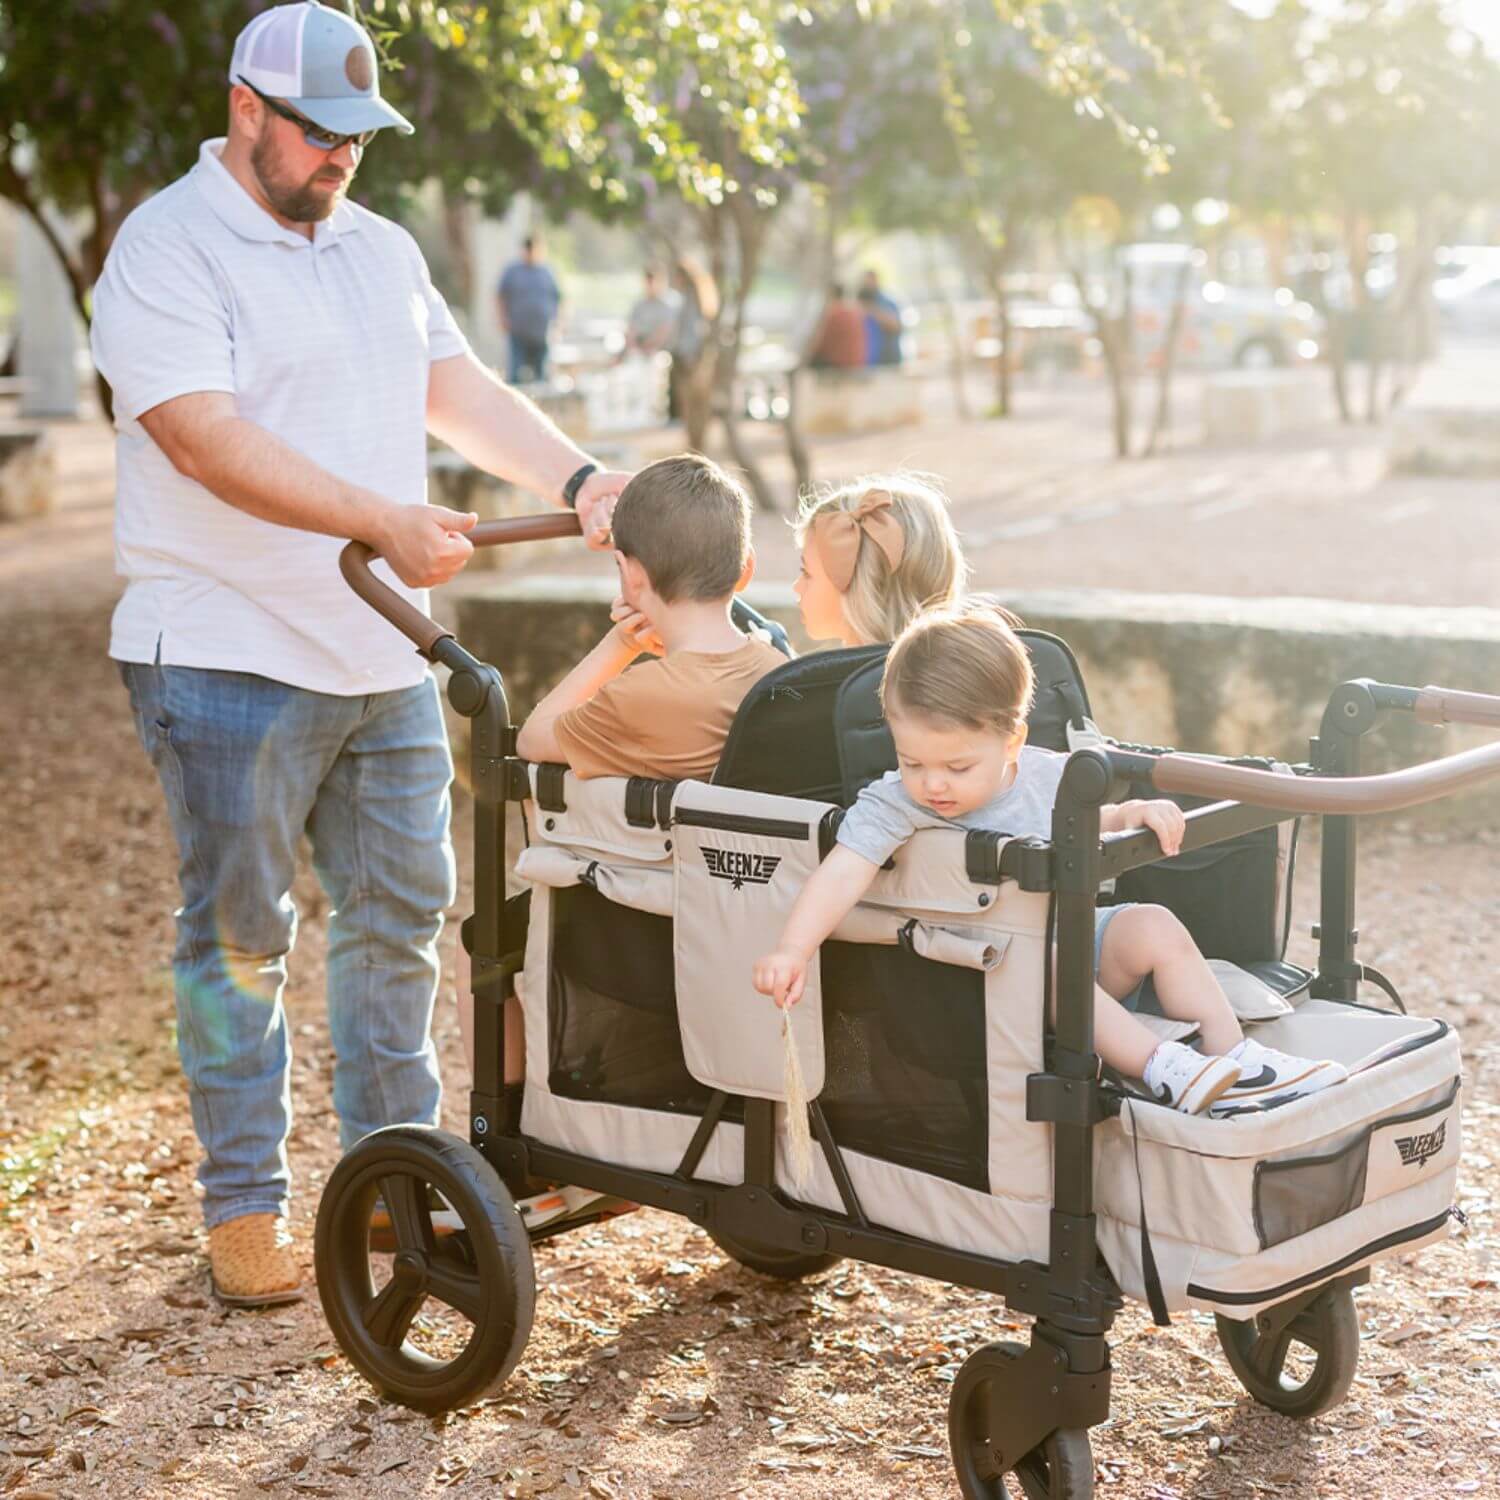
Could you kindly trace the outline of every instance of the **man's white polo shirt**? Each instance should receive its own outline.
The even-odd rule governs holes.
[[[316,228],[313,240],[280,226],[232,177],[219,160],[223,140],[205,142],[193,170],[133,212],[120,229],[95,292],[92,344],[96,362],[113,389],[117,435],[116,569],[128,582],[113,619],[110,655],[119,660],[250,672],[303,688],[345,696],[407,687],[421,680],[427,668],[410,643],[352,593],[337,569],[342,540],[271,524],[234,508],[176,470],[137,419],[161,403],[190,392],[231,392],[240,416],[261,426],[333,474],[400,503],[426,502],[426,403],[430,363],[464,354],[468,348],[409,233],[389,220],[346,202]],[[382,575],[425,611],[426,592],[404,589],[380,563]]]

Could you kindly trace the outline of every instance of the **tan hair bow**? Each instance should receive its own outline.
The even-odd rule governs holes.
[[[905,549],[905,531],[892,509],[893,497],[888,490],[871,490],[850,510],[828,510],[817,517],[813,524],[811,536],[830,580],[840,593],[846,593],[850,587],[863,541],[866,537],[881,551],[892,573],[899,567]]]

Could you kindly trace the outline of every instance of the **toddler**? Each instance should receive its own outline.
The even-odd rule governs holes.
[[[1034,682],[1028,652],[1008,623],[992,608],[968,607],[924,613],[905,629],[891,651],[882,683],[882,698],[900,767],[864,790],[839,827],[836,847],[809,880],[794,905],[777,949],[756,962],[753,977],[758,990],[785,1007],[800,999],[808,964],[824,940],[867,890],[885,861],[920,828],[956,826],[1051,838],[1051,814],[1067,756],[1025,745]],[[1147,904],[1100,908],[1096,928],[1095,1038],[1097,1052],[1107,1064],[1144,1082],[1157,1100],[1182,1112],[1223,1114],[1293,1099],[1343,1081],[1348,1073],[1339,1063],[1295,1058],[1245,1037],[1221,988],[1185,928],[1167,909]],[[1150,800],[1106,806],[1100,812],[1103,833],[1150,827],[1167,855],[1179,851],[1185,826],[1182,810],[1168,800]],[[1151,975],[1164,1014],[1200,1026],[1204,1051],[1158,1038],[1133,1015],[1144,978]]]

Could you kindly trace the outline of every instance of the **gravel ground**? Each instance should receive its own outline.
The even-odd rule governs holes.
[[[114,1495],[395,1497],[439,1492],[622,1497],[934,1497],[955,1495],[944,1430],[948,1383],[977,1344],[1025,1333],[994,1298],[847,1264],[799,1286],[771,1285],[725,1262],[699,1231],[647,1211],[539,1247],[536,1332],[520,1367],[497,1400],[437,1422],[379,1402],[334,1348],[314,1297],[296,1308],[227,1316],[209,1300],[193,1174],[196,1150],[173,1048],[168,952],[174,874],[159,792],[132,736],[120,687],[103,655],[112,586],[98,528],[108,515],[87,506],[23,530],[0,563],[0,695],[12,710],[0,789],[6,811],[0,931],[0,1490],[7,1497]],[[1114,1419],[1093,1434],[1100,1493],[1138,1500],[1358,1494],[1368,1500],[1500,1492],[1500,1264],[1493,1202],[1500,1179],[1500,1033],[1495,1020],[1500,921],[1495,837],[1441,840],[1393,825],[1370,835],[1362,858],[1361,955],[1398,979],[1413,1009],[1461,1027],[1468,1072],[1464,1234],[1415,1258],[1386,1262],[1359,1297],[1365,1341],[1352,1395],[1327,1417],[1298,1425],[1253,1405],[1227,1371],[1208,1320],[1184,1316],[1162,1331],[1131,1306],[1114,1328]],[[305,877],[297,891],[305,919],[288,999],[296,1035],[295,1224],[308,1274],[318,1188],[337,1157],[322,987],[321,895]],[[462,1071],[450,987],[437,1026],[457,1126]],[[1317,859],[1309,848],[1299,882],[1299,933],[1314,917]]]

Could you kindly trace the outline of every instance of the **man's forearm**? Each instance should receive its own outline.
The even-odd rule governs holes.
[[[528,398],[503,383],[470,354],[435,363],[431,370],[427,418],[430,432],[457,450],[470,464],[534,492],[560,505],[562,488],[570,476],[591,459]]]
[[[225,502],[263,520],[315,533],[361,539],[379,546],[383,523],[394,502],[335,476],[262,427],[237,415],[230,398],[207,395],[179,399],[142,416],[142,424],[176,467]]]

